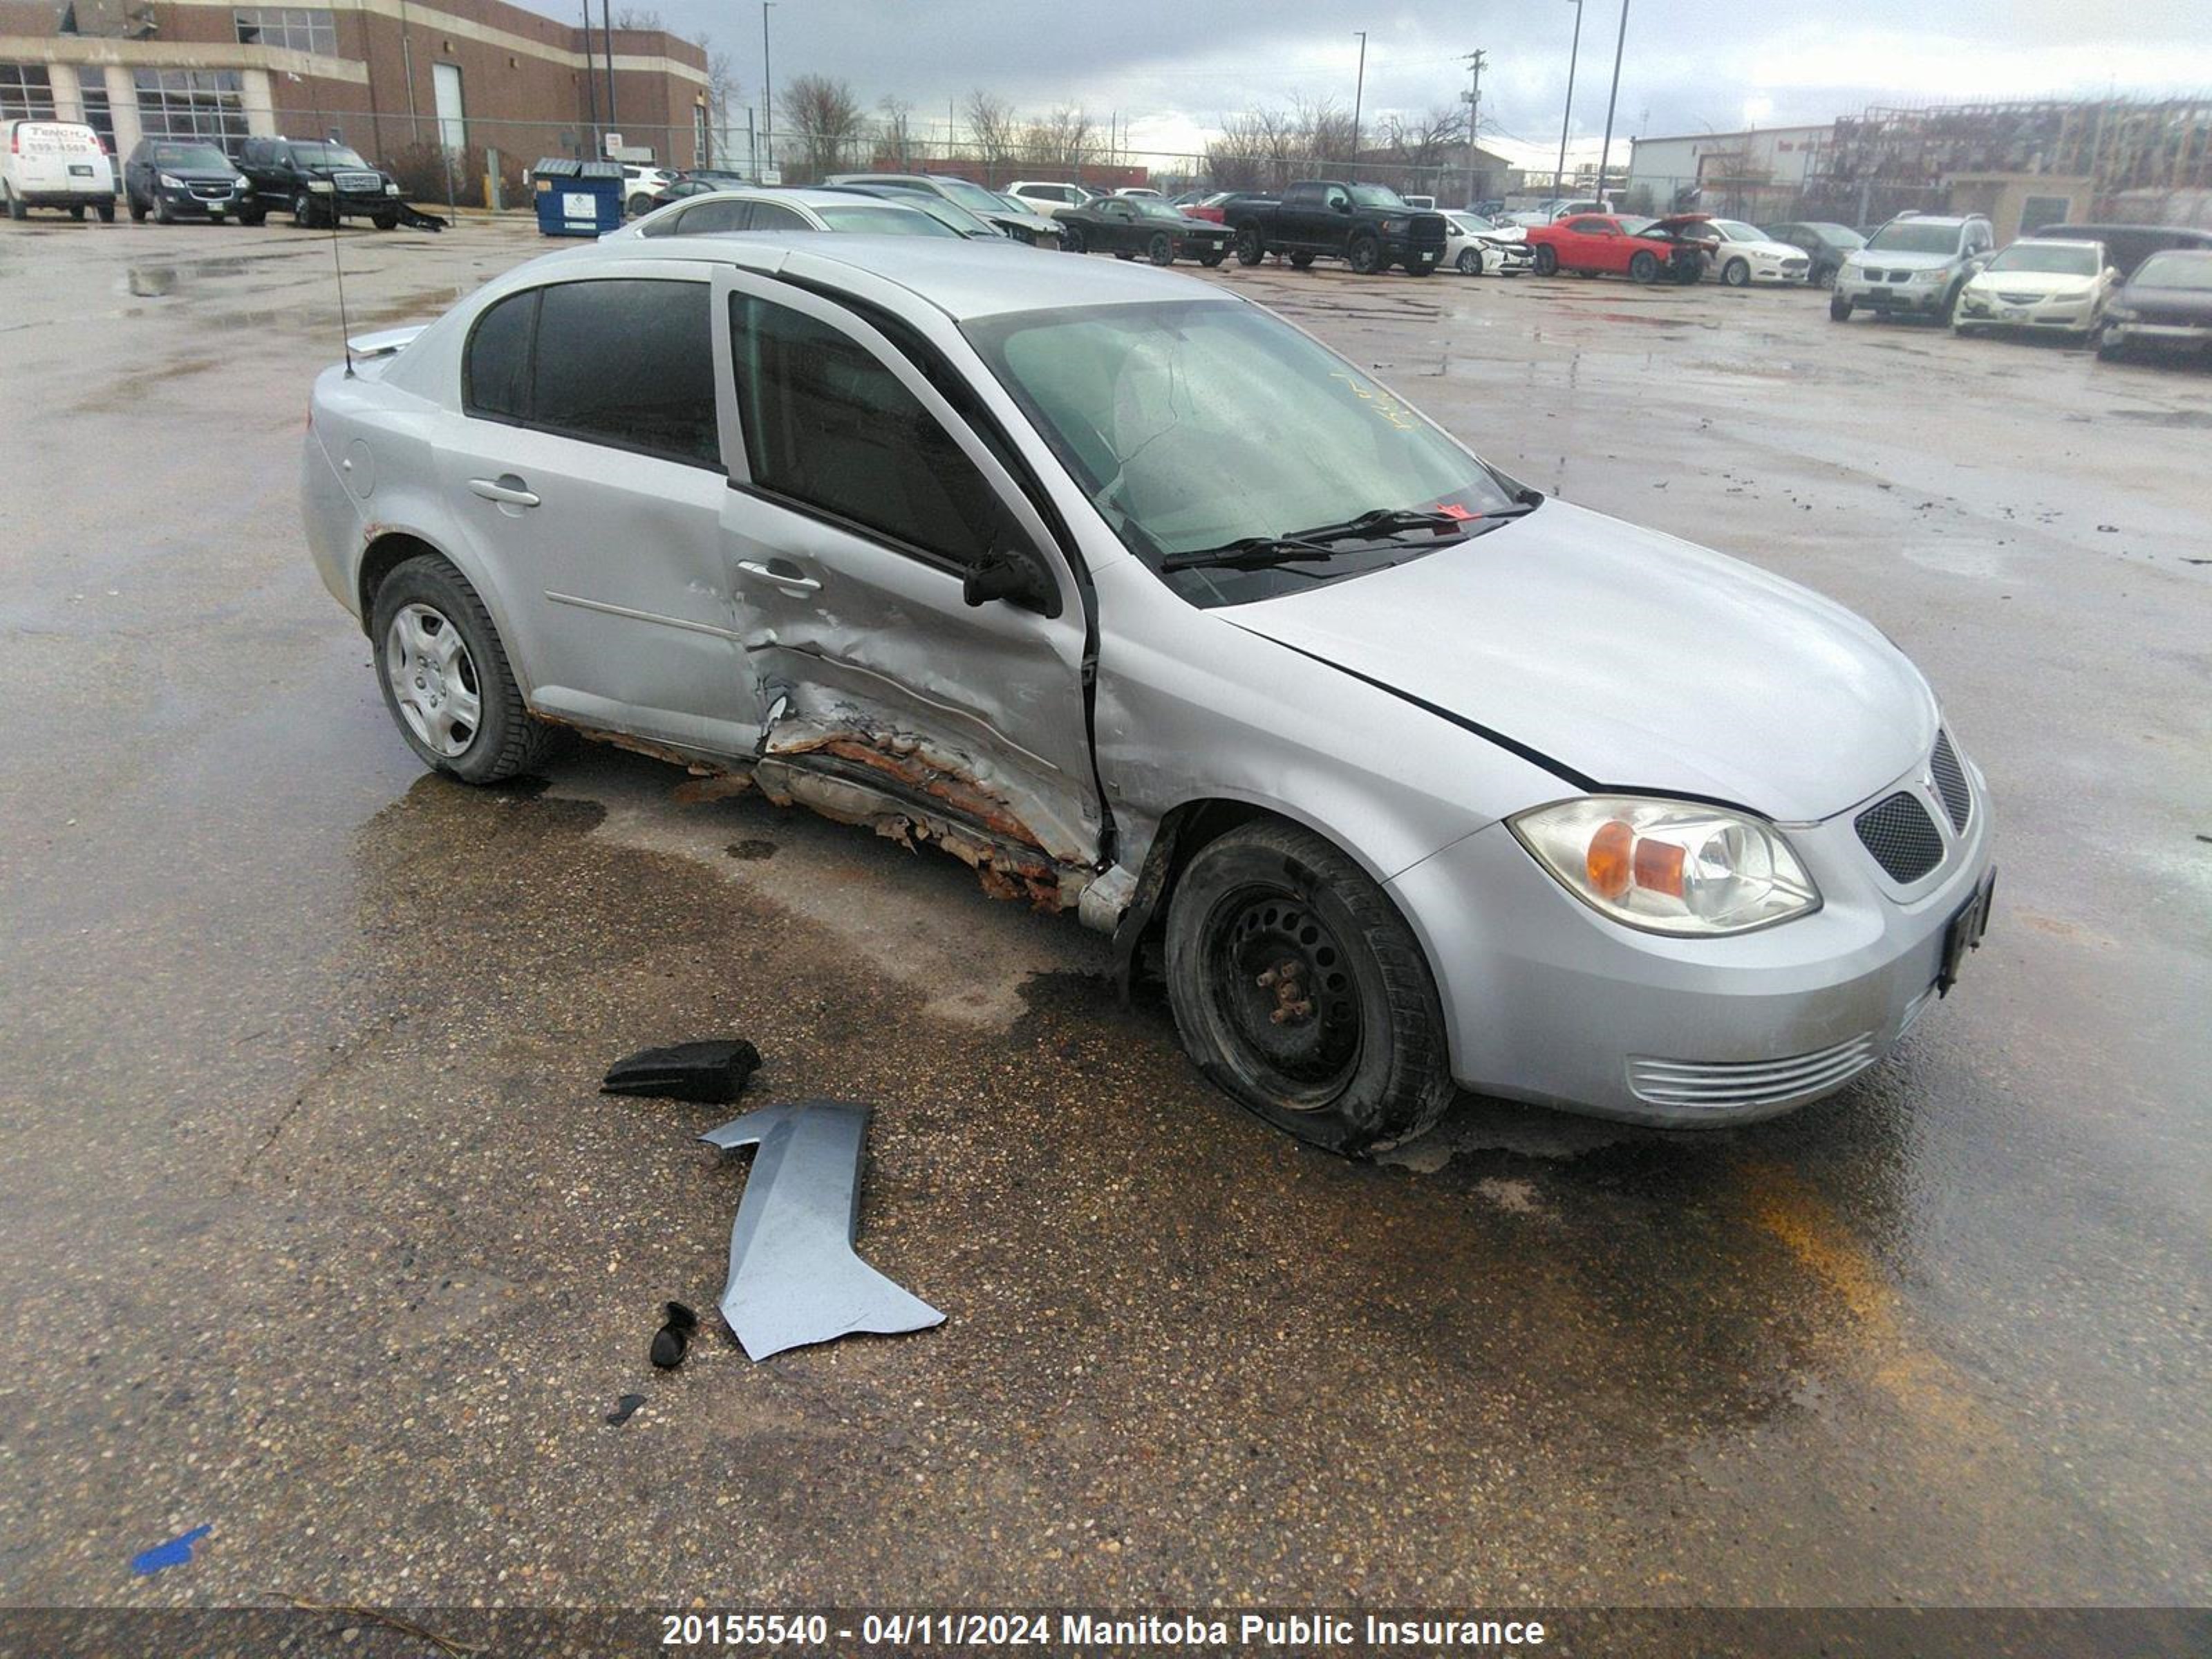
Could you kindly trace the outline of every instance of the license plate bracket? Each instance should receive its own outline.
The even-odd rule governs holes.
[[[1986,873],[1973,895],[1953,915],[1946,927],[1940,968],[1935,983],[1939,998],[1945,996],[1957,980],[1966,956],[1980,946],[1986,932],[1993,898],[1996,872],[1994,868]]]

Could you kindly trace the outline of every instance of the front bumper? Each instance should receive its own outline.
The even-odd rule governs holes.
[[[2155,323],[2107,317],[2103,337],[2108,344],[2118,347],[2148,347],[2186,350],[2212,347],[2212,324],[2201,325]]]
[[[1880,312],[1929,315],[1941,313],[1950,289],[1948,281],[1896,283],[1871,283],[1844,273],[1838,275],[1832,292],[1852,305]]]
[[[1443,260],[1445,249],[1443,242],[1414,241],[1412,238],[1384,236],[1381,240],[1383,262],[1387,264],[1416,264],[1425,267],[1434,267]]]
[[[2087,332],[2096,323],[2095,302],[2087,297],[2008,299],[2002,294],[1971,287],[1961,295],[1955,320],[1961,325],[1978,328],[2005,328],[2042,329],[2080,334]]]
[[[1833,1091],[1886,1056],[1933,1000],[1949,923],[1977,892],[1991,864],[1991,813],[1980,775],[1966,762],[1974,811],[1962,836],[1937,811],[1945,857],[1931,874],[1906,888],[1891,884],[1856,837],[1853,810],[1785,833],[1820,888],[1824,905],[1814,915],[1732,938],[1686,940],[1615,924],[1576,898],[1539,866],[1504,823],[1493,823],[1399,875],[1389,889],[1420,936],[1438,981],[1457,1082],[1479,1092],[1650,1125],[1694,1127],[1751,1121],[1790,1110]],[[1919,787],[1920,768],[1868,799]]]
[[[234,186],[219,191],[204,191],[191,185],[177,188],[156,186],[155,195],[167,204],[171,212],[183,216],[225,216],[237,214],[245,204],[246,195]]]

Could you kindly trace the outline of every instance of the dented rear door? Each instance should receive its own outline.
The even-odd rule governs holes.
[[[774,278],[728,270],[717,277],[718,326],[726,331],[731,367],[723,424],[729,480],[721,520],[742,647],[764,721],[759,781],[834,814],[868,819],[890,834],[945,840],[950,849],[1048,902],[1056,869],[1063,902],[1098,855],[1101,824],[1084,702],[1085,617],[1072,569],[1043,519],[992,447],[909,360],[866,320],[833,301]],[[1035,559],[1056,592],[1052,616],[1004,600],[967,605],[963,577],[975,562],[1000,550]],[[900,812],[846,785],[908,803]]]

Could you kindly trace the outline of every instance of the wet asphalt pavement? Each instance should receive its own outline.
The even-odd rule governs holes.
[[[1884,627],[1928,672],[1996,793],[2002,879],[1990,941],[1900,1054],[1827,1103],[1757,1128],[1670,1137],[1474,1100],[1382,1168],[1304,1152],[1212,1093],[1181,1057],[1164,1008],[1115,1008],[1102,939],[985,897],[958,865],[749,799],[708,799],[656,762],[586,750],[542,786],[473,793],[422,774],[386,720],[361,636],[320,588],[301,546],[294,477],[310,377],[337,353],[330,240],[280,228],[74,225],[0,225],[0,1602],[743,1603],[2198,1602],[2212,1597],[2207,1318],[2212,1084],[2212,370],[2100,365],[2087,353],[1826,317],[1817,295],[1227,269],[1209,277],[1276,304],[1544,489],[1734,553],[1834,594]],[[949,1316],[942,1328],[748,1362],[715,1325],[676,1374],[645,1364],[665,1297],[712,1307],[744,1168],[692,1139],[727,1111],[597,1095],[604,1066],[641,1044],[721,1033],[750,1036],[768,1058],[754,1097],[875,1102],[862,1252]],[[343,237],[355,330],[420,319],[543,245],[518,227],[465,224],[447,234]],[[189,1566],[134,1578],[132,1555],[195,1525],[212,1528]]]

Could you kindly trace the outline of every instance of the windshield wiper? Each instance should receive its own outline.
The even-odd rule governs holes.
[[[1370,510],[1343,522],[1296,532],[1296,540],[1322,544],[1366,538],[1382,538],[1419,530],[1453,530],[1466,522],[1458,516],[1438,510],[1387,509]]]
[[[1340,556],[1337,550],[1304,538],[1255,536],[1243,538],[1218,547],[1185,551],[1168,556],[1161,562],[1161,570],[1167,572],[1203,568],[1254,569],[1297,562],[1324,562]]]

